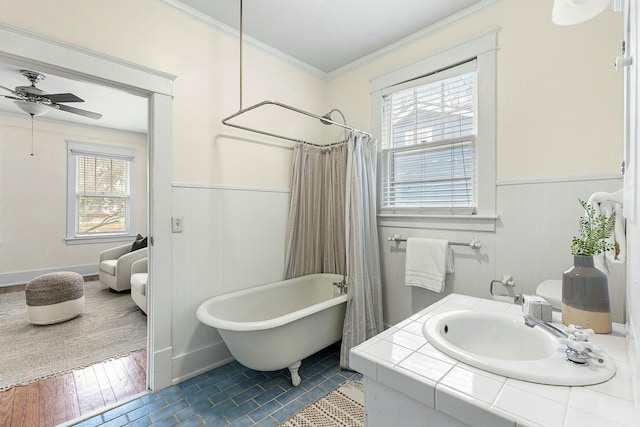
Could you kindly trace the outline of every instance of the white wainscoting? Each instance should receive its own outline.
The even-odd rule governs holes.
[[[488,283],[494,277],[495,243],[495,232],[484,232],[476,231],[475,236],[482,242],[482,247],[476,251],[466,246],[453,246],[455,273],[446,275],[445,290],[441,293],[437,293],[416,287],[405,286],[404,281],[406,254],[406,242],[387,242],[387,237],[399,234],[404,238],[415,237],[442,239],[459,242],[471,241],[474,231],[446,230],[438,228],[431,228],[426,222],[422,228],[405,228],[385,226],[379,226],[379,240],[383,288],[383,309],[385,326],[391,326],[430,305],[447,295],[453,292],[480,297],[488,297]]]
[[[173,382],[180,381],[230,361],[231,356],[216,330],[200,323],[195,316],[196,308],[208,298],[227,293],[281,280],[284,269],[285,233],[289,201],[289,190],[232,187],[174,183],[173,188],[173,216],[184,218],[184,232],[172,234],[173,282],[172,300],[173,314]]]
[[[288,190],[277,190],[182,184],[173,184],[173,215],[184,218],[184,233],[172,234],[173,282],[173,378],[182,380],[227,362],[232,358],[216,331],[201,324],[194,315],[200,303],[213,296],[280,280],[283,272],[285,244],[284,236],[288,211]],[[621,179],[613,177],[585,177],[583,178],[499,183],[497,187],[497,218],[495,231],[486,231],[481,227],[474,233],[482,242],[482,248],[476,252],[467,247],[453,246],[456,273],[447,277],[445,292],[440,294],[404,285],[405,243],[393,243],[385,240],[389,236],[445,238],[454,241],[469,241],[472,236],[472,231],[410,227],[379,226],[385,324],[393,325],[451,292],[489,298],[489,282],[510,273],[516,281],[515,293],[532,293],[542,280],[561,277],[563,271],[573,264],[569,249],[571,237],[577,232],[578,218],[583,214],[577,198],[587,199],[594,191],[615,191],[623,186]],[[624,322],[624,265],[611,274],[610,291],[614,321]]]
[[[578,220],[585,213],[580,205],[578,199],[588,200],[589,196],[597,191],[614,192],[622,188],[622,178],[580,178],[557,181],[537,181],[505,183],[498,186],[498,210],[500,217],[496,232],[496,277],[500,277],[504,274],[511,274],[516,280],[516,293],[533,294],[538,284],[547,279],[562,279],[562,273],[573,265],[573,257],[570,253],[571,238],[578,234]],[[626,322],[625,273],[625,264],[615,264],[610,268],[609,289],[613,321],[621,323]]]
[[[394,227],[386,220],[378,226],[379,231],[383,288],[384,320],[386,326],[395,324],[452,292],[490,299],[489,286],[492,279],[502,279],[503,274],[513,275],[516,283],[515,294],[532,294],[540,282],[547,279],[562,279],[562,272],[574,264],[570,249],[571,237],[577,234],[579,217],[584,215],[577,198],[587,199],[596,191],[612,192],[622,188],[622,179],[614,176],[592,177],[567,178],[497,183],[497,219],[495,232],[483,230],[481,226],[476,228],[475,235],[482,241],[482,248],[475,252],[467,247],[453,246],[455,273],[447,275],[445,291],[439,294],[419,288],[404,286],[404,270],[406,250],[406,243],[387,242],[387,237],[400,234],[404,237],[425,237],[445,239],[452,241],[468,241],[473,236],[473,231],[445,230],[425,224],[421,227]],[[613,320],[624,324],[626,314],[624,265],[620,264],[613,267],[610,278],[610,295]],[[506,290],[497,285],[494,292],[506,294]]]

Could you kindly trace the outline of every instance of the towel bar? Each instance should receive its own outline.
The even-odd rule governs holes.
[[[467,246],[473,249],[474,251],[480,249],[482,245],[480,240],[474,238],[470,242],[466,243],[460,242],[454,242],[450,241],[448,245],[463,246]],[[406,238],[402,238],[402,236],[397,234],[398,235],[390,236],[386,239],[389,241],[396,242],[406,242],[407,240]]]

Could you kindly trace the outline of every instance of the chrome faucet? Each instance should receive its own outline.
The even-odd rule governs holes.
[[[338,288],[339,292],[341,295],[347,293],[347,287],[346,278],[345,276],[342,280],[337,282],[333,282],[333,286],[335,286]]]
[[[592,346],[588,339],[594,332],[590,329],[583,329],[581,326],[569,325],[566,333],[552,325],[540,319],[534,318],[524,313],[525,324],[532,328],[537,326],[556,337],[559,342],[566,345],[565,354],[567,360],[584,366],[591,357]]]
[[[528,315],[524,314],[524,318],[526,326],[533,327],[538,326],[554,336],[559,339],[568,339],[569,335],[552,325],[540,319],[535,318]]]

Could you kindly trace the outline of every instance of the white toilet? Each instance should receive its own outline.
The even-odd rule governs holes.
[[[536,289],[536,295],[541,297],[548,301],[551,305],[554,311],[562,311],[562,280],[546,280],[541,282]]]

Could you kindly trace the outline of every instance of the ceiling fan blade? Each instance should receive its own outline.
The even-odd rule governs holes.
[[[13,90],[4,86],[0,85],[0,89],[1,88],[13,94],[15,94],[17,93]]]
[[[51,94],[43,95],[43,97],[48,99],[52,102],[54,103],[67,102],[84,102],[84,100],[71,93],[60,93],[58,94]]]
[[[76,114],[95,119],[98,119],[102,117],[102,114],[97,113],[72,107],[66,105],[56,104],[56,108],[60,110]]]

